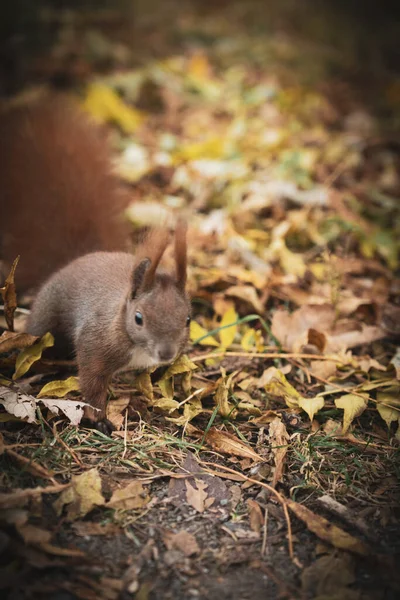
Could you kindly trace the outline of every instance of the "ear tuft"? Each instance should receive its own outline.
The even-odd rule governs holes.
[[[148,258],[143,258],[135,267],[133,272],[132,281],[132,298],[136,297],[143,285],[145,278],[147,272],[151,264],[151,260]]]

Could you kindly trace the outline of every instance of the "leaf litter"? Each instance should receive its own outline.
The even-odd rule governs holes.
[[[316,597],[379,598],[399,586],[391,561],[397,547],[399,487],[395,470],[400,434],[398,313],[399,206],[400,180],[397,151],[378,115],[384,101],[386,114],[395,115],[400,106],[393,83],[373,105],[360,101],[352,84],[330,77],[328,65],[339,61],[333,44],[318,37],[319,54],[288,24],[298,17],[311,34],[314,22],[331,35],[331,27],[323,15],[299,14],[291,2],[261,10],[257,4],[233,2],[198,13],[190,2],[187,7],[168,5],[180,18],[164,20],[165,35],[147,13],[144,28],[169,49],[148,58],[145,42],[135,68],[117,65],[132,49],[83,32],[79,50],[92,48],[95,38],[118,68],[98,77],[95,57],[82,106],[113,131],[117,170],[135,199],[127,213],[135,229],[152,224],[161,214],[166,222],[183,210],[189,214],[189,285],[194,307],[188,352],[167,370],[120,376],[113,381],[107,416],[117,430],[112,436],[77,428],[83,413],[78,381],[42,353],[53,343],[49,335],[41,340],[7,330],[0,338],[2,465],[0,505],[10,540],[18,536],[38,553],[27,558],[17,543],[10,558],[44,564],[51,556],[67,561],[79,556],[106,557],[103,584],[87,572],[85,580],[68,562],[72,574],[66,590],[80,597],[116,598],[123,591],[149,599],[169,592],[171,568],[176,582],[173,597],[212,597],[212,584],[233,598],[245,597],[251,587],[263,597],[296,597],[290,585]],[[327,495],[372,525],[367,535],[339,512],[327,515],[316,500]],[[15,309],[11,275],[3,296],[10,330]],[[269,28],[268,36],[255,25],[278,16],[285,34]],[[346,38],[348,25],[346,17],[337,30]],[[368,586],[360,584],[359,569],[370,578]],[[3,515],[19,506],[24,515]]]

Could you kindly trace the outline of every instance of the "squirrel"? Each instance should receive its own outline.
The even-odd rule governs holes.
[[[74,351],[77,359],[80,387],[86,403],[84,416],[88,425],[109,432],[110,426],[106,419],[107,387],[113,374],[126,368],[141,369],[170,363],[178,356],[187,342],[190,322],[190,302],[185,290],[187,263],[186,225],[181,219],[177,224],[174,236],[175,273],[167,272],[158,267],[171,238],[167,227],[153,229],[133,253],[120,251],[127,241],[125,230],[118,218],[122,203],[117,184],[112,175],[106,146],[100,142],[98,131],[76,107],[57,97],[52,102],[36,104],[28,109],[18,108],[9,109],[0,119],[0,134],[8,147],[1,151],[0,163],[0,256],[7,264],[21,254],[21,268],[16,281],[24,289],[41,283],[28,318],[26,331],[40,337],[48,331],[54,334],[57,348]]]
[[[129,248],[129,230],[121,217],[130,199],[112,171],[108,143],[100,128],[89,118],[74,100],[65,94],[54,92],[18,103],[7,105],[0,113],[0,258],[3,262],[2,275],[7,275],[15,258],[21,255],[15,279],[19,293],[37,288],[49,275],[75,258],[92,251],[123,251]]]

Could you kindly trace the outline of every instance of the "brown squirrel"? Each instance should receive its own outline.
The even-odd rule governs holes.
[[[172,362],[187,342],[190,319],[190,303],[186,294],[186,225],[179,221],[175,233],[175,273],[166,273],[158,268],[169,241],[169,231],[165,228],[154,229],[134,253],[108,251],[126,244],[127,237],[118,216],[122,206],[117,184],[111,174],[107,149],[100,141],[97,129],[69,102],[57,98],[49,103],[36,104],[29,109],[11,109],[0,118],[0,135],[9,147],[1,151],[0,180],[1,258],[10,263],[18,253],[21,257],[17,283],[25,289],[48,277],[35,298],[27,325],[27,331],[35,335],[52,332],[59,347],[72,348],[77,358],[81,390],[86,401],[92,408],[86,407],[85,416],[100,429],[109,427],[105,421],[108,382],[114,373],[128,367],[139,369]]]

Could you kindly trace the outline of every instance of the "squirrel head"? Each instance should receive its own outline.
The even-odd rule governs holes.
[[[128,302],[126,316],[126,329],[134,349],[132,366],[143,368],[170,363],[181,353],[188,339],[191,314],[190,300],[185,292],[187,263],[186,224],[179,220],[175,231],[174,245],[175,273],[167,273],[157,269],[169,241],[168,229],[154,229],[147,237],[136,253],[132,279],[131,293]]]

